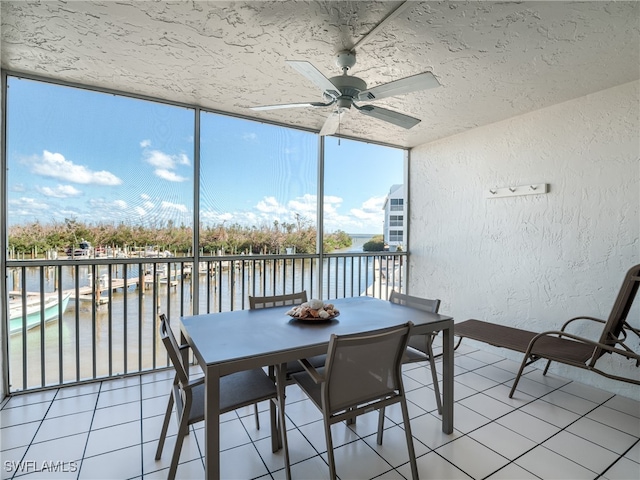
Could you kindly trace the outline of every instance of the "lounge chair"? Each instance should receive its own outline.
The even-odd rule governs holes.
[[[628,333],[632,333],[640,337],[640,330],[631,326],[626,320],[640,285],[640,265],[636,265],[627,272],[617,297],[607,321],[589,316],[575,317],[569,320],[558,330],[547,331],[539,333],[473,319],[455,324],[454,334],[462,338],[468,338],[496,346],[524,353],[524,357],[508,397],[513,396],[520,378],[525,367],[540,359],[547,359],[547,364],[543,373],[545,376],[552,361],[588,370],[609,378],[640,385],[640,376],[625,377],[601,370],[597,365],[598,360],[605,354],[615,354],[635,361],[636,367],[640,366],[640,356],[625,343]],[[600,338],[596,341],[576,335],[566,331],[567,327],[579,320],[599,323],[604,325]]]

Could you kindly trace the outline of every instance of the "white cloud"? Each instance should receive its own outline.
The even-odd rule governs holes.
[[[220,213],[213,211],[201,211],[200,216],[204,223],[208,225],[216,225],[221,224],[225,222],[229,222],[234,221],[242,224],[242,222],[238,220],[237,214],[233,214],[228,212],[224,213]]]
[[[126,201],[122,200],[117,200],[113,202],[113,206],[117,208],[122,210],[126,210],[128,207],[128,205]]]
[[[268,214],[284,214],[288,212],[288,210],[285,206],[281,204],[273,197],[264,197],[263,200],[259,201],[257,205],[256,204],[256,209],[260,212]]]
[[[175,168],[176,161],[169,155],[157,150],[151,150],[146,152],[145,153],[145,161],[149,164],[157,168],[170,169]]]
[[[140,145],[142,148],[146,148],[150,146],[151,146],[151,140],[147,139],[140,141]]]
[[[55,188],[47,187],[41,187],[37,189],[44,195],[48,197],[59,198],[65,198],[77,196],[81,195],[83,192],[70,185],[59,185]]]
[[[351,208],[350,213],[357,218],[372,223],[376,222],[382,224],[384,217],[383,207],[386,197],[385,195],[380,197],[371,197],[362,204],[360,208]]]
[[[150,200],[151,197],[147,194],[143,193],[139,196],[144,200]]]
[[[18,217],[23,217],[25,221],[31,221],[35,219],[38,219],[55,217],[57,212],[50,204],[28,197],[22,197],[15,199],[10,199],[8,202],[8,217],[12,222],[16,221]]]
[[[245,133],[242,135],[242,139],[246,141],[256,141],[258,137],[257,138],[257,134],[252,132],[253,133]]]
[[[161,202],[161,207],[164,209],[171,209],[186,213],[188,212],[188,208],[183,204],[177,204],[165,201]]]
[[[139,215],[139,216],[143,216],[146,215],[147,211],[143,208],[138,206],[134,208],[135,213]]]
[[[288,207],[298,213],[315,213],[317,206],[316,207],[317,195],[306,194],[301,197],[298,197],[288,202]]]
[[[297,223],[296,214],[315,225],[317,195],[306,194],[289,201],[286,205],[280,204],[274,196],[263,197],[250,211],[236,211],[223,213],[212,211],[201,211],[201,219],[205,225],[217,225],[224,222],[235,223],[246,226],[272,225],[274,221],[292,223]],[[326,196],[324,207],[324,224],[327,232],[339,230],[350,232],[381,232],[384,213],[382,206],[386,197],[373,197],[363,202],[360,207],[352,209],[347,213],[341,213],[339,209],[343,206],[344,198],[337,196]]]
[[[145,201],[143,204],[143,206],[144,208],[150,210],[148,209],[152,209],[156,206],[155,205],[153,202],[149,201]]]
[[[167,169],[156,169],[154,172],[156,176],[162,179],[173,182],[183,182],[188,179],[179,175]]]
[[[155,168],[154,173],[157,176],[162,179],[173,182],[182,182],[187,180],[187,178],[176,173],[175,171],[178,166],[186,166],[190,165],[190,161],[187,155],[183,153],[176,155],[170,155],[158,150],[144,150],[143,155],[144,161]]]
[[[53,153],[45,150],[41,157],[35,156],[25,162],[30,164],[31,172],[35,174],[47,177],[55,178],[74,183],[83,184],[91,184],[113,186],[122,184],[122,180],[113,174],[107,171],[93,171],[85,166],[75,164],[71,161],[65,159],[63,155],[59,153]]]

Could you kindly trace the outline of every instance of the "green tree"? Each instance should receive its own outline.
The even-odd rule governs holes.
[[[384,239],[383,235],[377,235],[363,245],[363,251],[367,252],[371,252],[384,251]]]

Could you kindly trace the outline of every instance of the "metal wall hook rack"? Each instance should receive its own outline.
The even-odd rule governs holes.
[[[514,186],[489,188],[486,192],[486,198],[498,198],[510,196],[535,195],[548,193],[549,184],[544,183],[542,184],[533,184]]]

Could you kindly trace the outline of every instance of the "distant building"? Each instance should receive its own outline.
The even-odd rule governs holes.
[[[388,196],[385,201],[383,208],[385,212],[383,232],[384,240],[385,244],[389,246],[389,250],[394,251],[400,247],[404,249],[406,239],[405,234],[405,223],[406,219],[405,208],[405,187],[402,183],[391,186]]]

